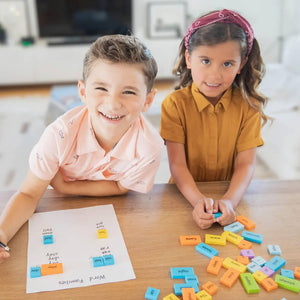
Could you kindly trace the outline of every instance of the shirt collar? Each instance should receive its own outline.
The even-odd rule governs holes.
[[[192,94],[197,106],[199,112],[200,112],[207,107],[207,106],[212,105],[205,97],[202,93],[200,93],[195,83],[192,83],[191,90]],[[227,110],[231,102],[232,94],[232,87],[229,87],[218,102],[216,106],[218,105],[223,107],[225,111]]]

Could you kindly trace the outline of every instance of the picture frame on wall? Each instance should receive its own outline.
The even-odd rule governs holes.
[[[187,7],[186,2],[180,1],[170,1],[168,2],[152,2],[148,3],[147,11],[148,25],[147,31],[148,37],[152,39],[167,38],[183,38],[186,30],[186,25]]]

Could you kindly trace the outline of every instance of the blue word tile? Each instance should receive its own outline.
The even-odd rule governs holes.
[[[104,264],[105,265],[113,265],[115,264],[113,255],[105,255],[103,256]]]
[[[263,266],[264,266],[266,262],[265,258],[264,260],[261,256],[257,256],[253,258],[252,261],[253,262],[257,264],[262,267]]]
[[[93,267],[99,267],[104,266],[104,262],[103,257],[99,256],[101,257],[93,257]]]
[[[145,294],[145,299],[152,300],[157,300],[160,293],[160,290],[155,288],[149,287],[148,288]]]
[[[261,244],[263,239],[263,235],[261,234],[251,232],[247,231],[243,231],[241,236],[246,240],[251,242],[255,242],[256,243]]]
[[[281,250],[279,246],[277,245],[268,245],[267,248],[271,256],[272,255],[281,255]]]
[[[53,235],[44,235],[43,238],[43,244],[53,244],[54,240],[53,242]]]
[[[219,251],[208,245],[202,242],[196,246],[196,250],[202,254],[210,258],[214,257],[212,256],[217,256],[219,253]]]
[[[197,293],[199,292],[199,286],[198,288],[197,284],[184,283],[176,283],[178,284],[174,284],[174,292],[176,296],[181,295],[182,295],[182,290],[180,289],[185,288],[194,288],[196,294]]]
[[[277,271],[278,270],[286,264],[286,261],[282,258],[278,256],[275,256],[264,265],[266,266],[274,271]]]
[[[195,285],[199,286],[199,282],[197,276],[195,275],[188,275],[184,277],[186,278],[185,279],[186,283],[193,284],[197,284]]]
[[[240,231],[244,229],[244,225],[237,221],[233,223],[224,227],[224,231],[229,231],[235,233]]]
[[[261,268],[260,265],[259,265],[254,262],[250,262],[247,266],[248,271],[252,273],[253,273]]]
[[[171,278],[174,279],[183,279],[187,276],[190,275],[194,275],[194,271],[192,267],[171,267]]]
[[[294,279],[294,274],[293,270],[283,269],[281,269],[281,275],[285,277],[287,277],[291,279]]]
[[[30,270],[30,278],[34,278],[41,277],[41,268],[39,267],[31,267]]]

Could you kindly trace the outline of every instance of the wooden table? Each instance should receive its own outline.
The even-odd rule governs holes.
[[[223,228],[217,224],[207,230],[200,230],[194,222],[191,216],[192,209],[188,203],[178,191],[175,185],[169,184],[159,184],[154,186],[151,192],[146,195],[132,192],[125,196],[100,198],[78,197],[67,197],[50,190],[46,192],[37,209],[40,212],[87,207],[104,204],[113,204],[123,235],[136,276],[135,280],[49,292],[26,294],[26,276],[28,224],[25,224],[9,244],[11,248],[11,259],[0,265],[0,299],[66,299],[137,300],[144,299],[145,292],[149,286],[160,289],[160,299],[172,292],[174,283],[184,282],[182,279],[170,279],[170,267],[193,267],[201,285],[208,281],[214,282],[220,288],[212,299],[243,299],[247,298],[258,299],[299,299],[299,294],[280,288],[272,292],[268,293],[261,287],[259,294],[248,295],[239,280],[231,289],[220,284],[220,277],[225,271],[223,267],[218,277],[205,272],[210,259],[195,251],[195,246],[180,246],[179,241],[179,235],[199,234],[204,242],[205,233],[218,234],[223,233]],[[262,244],[254,244],[253,249],[256,256],[260,255],[268,261],[271,257],[266,249],[268,244],[278,244],[281,248],[283,257],[287,262],[285,268],[292,269],[300,264],[300,180],[294,181],[253,181],[239,206],[237,214],[242,214],[256,222],[255,232],[265,235]],[[217,199],[226,189],[228,182],[210,182],[208,183],[199,183],[199,188],[207,195]],[[229,256],[234,259],[239,255],[240,249],[236,246],[228,242],[226,246],[213,246],[219,250],[219,256],[225,258]],[[12,192],[0,192],[0,212],[2,210]]]

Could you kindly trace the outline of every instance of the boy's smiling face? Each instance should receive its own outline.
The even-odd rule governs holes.
[[[147,94],[147,86],[142,64],[114,63],[104,60],[98,59],[93,64],[85,83],[81,81],[78,83],[81,100],[87,105],[95,135],[102,148],[105,140],[111,140],[112,143],[117,143],[122,136],[137,119],[141,112],[145,112],[150,107],[155,94],[155,90]]]

